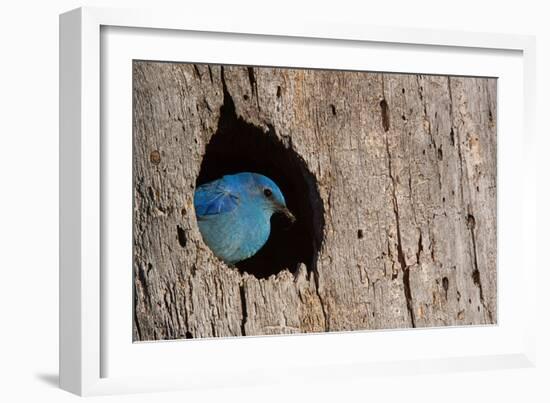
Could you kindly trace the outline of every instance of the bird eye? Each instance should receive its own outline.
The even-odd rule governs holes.
[[[265,196],[269,198],[270,197],[272,196],[272,192],[271,189],[267,188],[265,190],[264,188],[264,192],[263,190]]]

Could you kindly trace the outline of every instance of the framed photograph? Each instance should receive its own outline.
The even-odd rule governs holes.
[[[526,36],[368,27],[311,21],[280,23],[204,19],[166,12],[84,8],[60,16],[60,244],[60,383],[65,390],[84,395],[255,384],[281,381],[330,380],[384,373],[397,374],[531,366],[534,359],[534,285],[526,280],[535,276],[534,254],[528,253],[535,232],[533,168],[534,38]]]

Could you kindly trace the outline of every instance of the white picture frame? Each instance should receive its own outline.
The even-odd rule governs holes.
[[[237,18],[218,20],[165,11],[82,8],[60,15],[60,386],[79,395],[146,392],[165,390],[279,382],[300,382],[315,379],[330,380],[361,376],[526,367],[534,365],[535,318],[528,313],[535,312],[535,283],[521,280],[536,277],[535,254],[530,252],[535,234],[535,198],[534,165],[535,39],[529,36],[362,26],[322,21],[253,21]],[[195,50],[191,61],[292,66],[282,51],[292,51],[290,43],[305,49],[322,46],[335,52],[352,47],[355,53],[381,51],[376,63],[368,64],[368,70],[495,76],[502,78],[499,88],[499,142],[499,203],[499,319],[498,326],[391,331],[336,333],[317,335],[200,340],[133,344],[126,330],[131,282],[124,286],[131,272],[119,274],[103,270],[112,256],[105,253],[105,227],[111,240],[127,250],[129,212],[105,215],[105,210],[116,208],[111,199],[126,200],[129,194],[113,195],[114,189],[128,189],[124,182],[132,163],[128,158],[128,127],[131,123],[127,87],[131,72],[124,63],[134,58],[183,61]],[[193,33],[193,40],[200,41],[202,35],[216,41],[248,41],[245,47],[232,46],[229,52],[206,52],[209,42],[174,50],[187,33]],[[314,58],[296,61],[296,67],[344,67],[363,66],[359,56],[346,56],[346,65]],[[344,346],[376,345],[376,349],[358,355]],[[515,281],[502,266],[521,267]],[[108,159],[114,149],[119,157],[119,171]],[[399,56],[404,53],[422,55],[404,62]],[[167,358],[185,354],[185,364]],[[415,346],[415,351],[401,350],[395,346]],[[109,296],[120,291],[120,303]],[[272,51],[251,50],[254,44]],[[136,370],[135,357],[144,365]],[[112,135],[118,124],[122,134]],[[520,295],[522,304],[511,303]],[[468,340],[480,341],[474,348]],[[384,346],[394,346],[391,355]],[[506,167],[516,160],[514,170]],[[139,35],[139,49],[134,45]],[[444,343],[454,346],[445,350]],[[316,354],[321,348],[326,354]]]

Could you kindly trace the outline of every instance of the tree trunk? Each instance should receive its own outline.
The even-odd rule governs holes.
[[[135,341],[186,338],[483,324],[496,324],[496,79],[440,76],[145,62],[134,62],[134,313],[134,337]],[[297,226],[286,233],[274,224],[271,252],[248,265],[229,267],[216,258],[200,238],[193,206],[193,193],[196,185],[226,172],[249,167],[278,178],[289,195],[289,207],[298,217]]]

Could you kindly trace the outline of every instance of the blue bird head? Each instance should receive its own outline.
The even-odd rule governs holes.
[[[280,189],[274,181],[264,175],[253,173],[251,175],[253,182],[252,186],[247,187],[251,197],[259,201],[269,213],[283,213],[292,223],[296,219],[286,206],[286,201]]]

